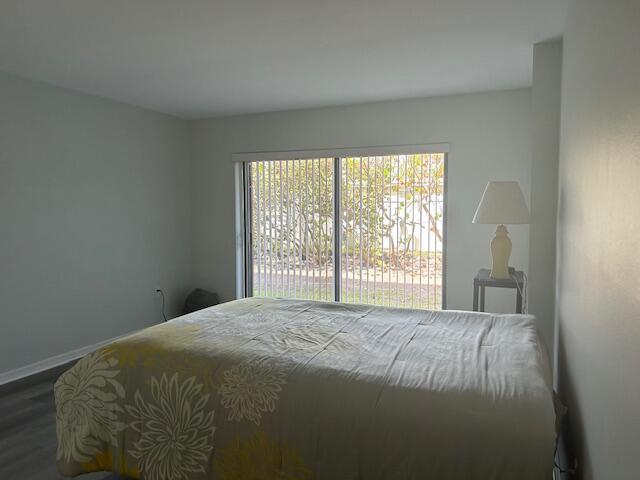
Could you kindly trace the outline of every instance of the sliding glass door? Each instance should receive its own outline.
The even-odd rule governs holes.
[[[246,251],[246,290],[249,295],[324,300],[392,306],[439,309],[444,307],[445,191],[445,153],[418,153],[414,154],[256,161],[244,163]]]

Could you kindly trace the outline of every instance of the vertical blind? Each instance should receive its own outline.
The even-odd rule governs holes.
[[[248,283],[252,295],[261,296],[330,300],[391,306],[439,309],[443,306],[443,280],[445,153],[426,153],[422,154],[299,159],[293,160],[259,161],[247,163],[248,214],[250,279]]]
[[[334,298],[333,278],[334,198],[334,158],[291,160],[255,162],[250,164],[251,212],[251,242],[253,273],[253,296],[262,296],[330,300]]]

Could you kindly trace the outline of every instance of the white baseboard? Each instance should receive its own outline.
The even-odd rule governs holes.
[[[103,341],[54,356],[36,362],[16,369],[0,373],[0,386],[61,365],[80,358],[122,337],[123,335]]]

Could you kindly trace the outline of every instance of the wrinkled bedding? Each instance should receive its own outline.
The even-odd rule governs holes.
[[[496,315],[472,312],[410,310],[332,303],[251,298],[219,305],[134,333],[88,355],[60,377],[55,386],[58,444],[57,460],[60,472],[71,477],[84,472],[104,470],[147,480],[278,480],[516,479],[521,480],[551,478],[555,432],[549,365],[532,316]]]

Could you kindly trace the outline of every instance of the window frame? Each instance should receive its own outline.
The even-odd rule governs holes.
[[[447,271],[448,259],[447,255],[448,221],[448,182],[449,144],[440,143],[436,144],[426,144],[310,150],[232,153],[232,160],[235,165],[235,182],[236,204],[235,213],[236,235],[236,298],[245,298],[253,296],[253,270],[251,246],[252,235],[251,206],[250,164],[254,162],[286,160],[302,160],[312,158],[333,158],[334,178],[333,192],[334,212],[334,225],[341,225],[341,182],[336,181],[341,175],[341,159],[347,157],[362,157],[440,153],[444,156],[443,201],[442,254],[442,310],[447,310]],[[341,251],[341,229],[336,229],[333,236],[334,266],[334,296],[332,301],[341,302],[341,255],[334,254]]]

